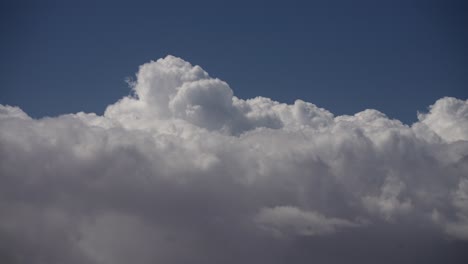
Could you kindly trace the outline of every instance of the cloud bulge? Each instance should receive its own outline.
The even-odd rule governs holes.
[[[300,99],[289,105],[261,97],[245,100],[236,97],[227,82],[212,77],[200,67],[173,56],[141,65],[131,88],[134,93],[107,107],[103,116],[83,112],[33,120],[18,107],[0,105],[0,258],[12,263],[301,263],[344,263],[353,256],[363,263],[383,263],[448,260],[461,263],[466,254],[468,234],[468,101],[448,97],[439,99],[424,113],[417,114],[419,121],[409,126],[376,110],[369,109],[350,116],[334,116],[331,112]]]

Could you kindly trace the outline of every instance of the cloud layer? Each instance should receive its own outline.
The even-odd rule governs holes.
[[[108,106],[103,116],[85,113],[69,114],[51,118],[32,119],[18,107],[0,105],[0,256],[2,263],[90,263],[95,264],[144,263],[287,263],[343,263],[351,260],[367,263],[400,263],[449,261],[462,263],[467,256],[468,226],[468,102],[454,98],[441,98],[429,107],[429,111],[418,115],[419,121],[409,126],[388,118],[377,110],[366,110],[351,116],[337,116],[311,103],[298,100],[290,106],[262,97],[245,100],[235,97],[227,82],[211,77],[201,68],[173,56],[141,65],[132,87],[134,94]]]

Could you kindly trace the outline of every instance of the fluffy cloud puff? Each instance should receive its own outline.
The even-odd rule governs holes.
[[[32,119],[18,107],[0,105],[0,255],[3,263],[230,263],[341,263],[350,261],[368,263],[401,263],[450,261],[462,263],[467,256],[468,224],[468,102],[454,98],[441,98],[425,113],[420,113],[418,122],[408,126],[375,110],[366,110],[351,116],[337,116],[311,103],[298,100],[290,106],[262,97],[246,100],[237,98],[227,83],[211,77],[201,68],[172,56],[142,65],[132,86],[134,94],[108,106],[103,116],[81,112],[50,118]]]

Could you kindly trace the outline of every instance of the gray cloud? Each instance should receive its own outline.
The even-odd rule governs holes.
[[[429,107],[428,113],[420,113],[418,122],[408,126],[375,110],[366,110],[351,116],[336,116],[324,109],[300,100],[290,106],[261,97],[247,100],[238,99],[226,82],[211,77],[201,68],[172,56],[141,65],[132,87],[134,94],[108,106],[103,116],[86,113],[69,114],[51,118],[32,119],[18,107],[0,105],[0,256],[7,263],[308,263],[312,262],[329,263],[358,262],[368,263],[462,262],[467,259],[468,228],[468,102],[454,98],[442,98]]]

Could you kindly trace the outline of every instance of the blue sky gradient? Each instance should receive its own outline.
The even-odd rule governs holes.
[[[124,78],[133,77],[139,65],[171,54],[201,66],[213,76],[226,81],[240,98],[263,96],[289,103],[297,99],[307,100],[336,114],[353,114],[369,107],[410,124],[416,120],[416,111],[425,111],[427,107],[443,96],[453,96],[465,100],[468,96],[468,48],[467,4],[462,1],[313,1],[293,2],[267,1],[223,3],[219,1],[150,1],[146,2],[100,1],[2,1],[0,9],[2,40],[0,46],[0,79],[1,85],[0,104],[18,105],[33,117],[54,116],[60,114],[80,111],[102,113],[108,105],[130,92]]]

